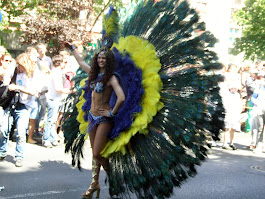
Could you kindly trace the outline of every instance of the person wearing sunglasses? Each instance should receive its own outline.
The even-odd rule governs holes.
[[[9,84],[14,72],[15,67],[14,66],[12,58],[10,54],[4,54],[3,57],[1,64],[0,73],[0,80],[4,85],[8,85]]]
[[[10,114],[12,97],[13,98],[15,94],[15,93],[9,91],[9,84],[15,80],[13,76],[15,76],[15,66],[12,62],[12,58],[10,54],[8,54],[4,53],[1,57],[0,74],[0,160],[4,160],[6,156],[7,153],[6,148],[9,135],[9,131],[13,122],[13,119]]]

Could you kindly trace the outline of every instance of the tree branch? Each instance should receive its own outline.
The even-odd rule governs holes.
[[[91,33],[93,28],[94,28],[95,25],[97,21],[102,14],[106,9],[110,3],[112,1],[110,0],[108,2],[104,7],[96,18],[92,25],[92,26],[89,32]]]

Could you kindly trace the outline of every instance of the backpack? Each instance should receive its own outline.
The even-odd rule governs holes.
[[[1,81],[0,86],[0,106],[3,107],[4,110],[9,106],[12,100],[16,93],[15,91],[10,91],[8,88],[8,84],[7,86],[5,85],[1,85],[2,83]],[[10,84],[13,83],[15,84],[16,83],[17,69],[16,67],[12,78],[10,82]]]

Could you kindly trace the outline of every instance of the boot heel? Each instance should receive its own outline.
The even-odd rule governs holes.
[[[96,198],[99,198],[100,194],[100,189],[98,189],[96,194]]]

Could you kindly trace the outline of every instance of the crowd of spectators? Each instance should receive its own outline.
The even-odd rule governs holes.
[[[265,75],[265,62],[261,61],[257,61],[254,65],[248,65],[241,67],[234,64],[230,64],[226,67],[223,68],[224,82],[220,83],[220,93],[222,97],[223,104],[226,111],[225,122],[225,131],[223,135],[223,143],[222,148],[225,149],[230,148],[234,150],[238,149],[234,144],[234,140],[235,132],[251,133],[251,138],[249,146],[251,150],[256,153],[260,153],[265,150],[263,145],[264,141],[263,141],[265,114],[265,83],[264,79]],[[228,134],[230,134],[230,142],[228,142]],[[215,142],[213,144],[215,147]]]
[[[25,149],[25,143],[37,144],[36,138],[42,137],[42,145],[49,148],[56,147],[63,136],[60,126],[62,121],[66,98],[70,92],[74,92],[74,85],[71,80],[79,66],[75,59],[66,51],[62,51],[57,55],[50,57],[46,55],[47,48],[45,43],[40,43],[36,46],[30,46],[24,52],[20,54],[14,60],[4,47],[0,46],[0,83],[1,88],[0,125],[0,156],[1,160],[5,159],[7,153],[9,136],[13,137],[11,132],[15,132],[14,135],[16,140],[15,165],[19,167],[23,166],[23,161]],[[81,54],[83,49],[81,41],[74,42]],[[6,96],[12,96],[10,101]]]

